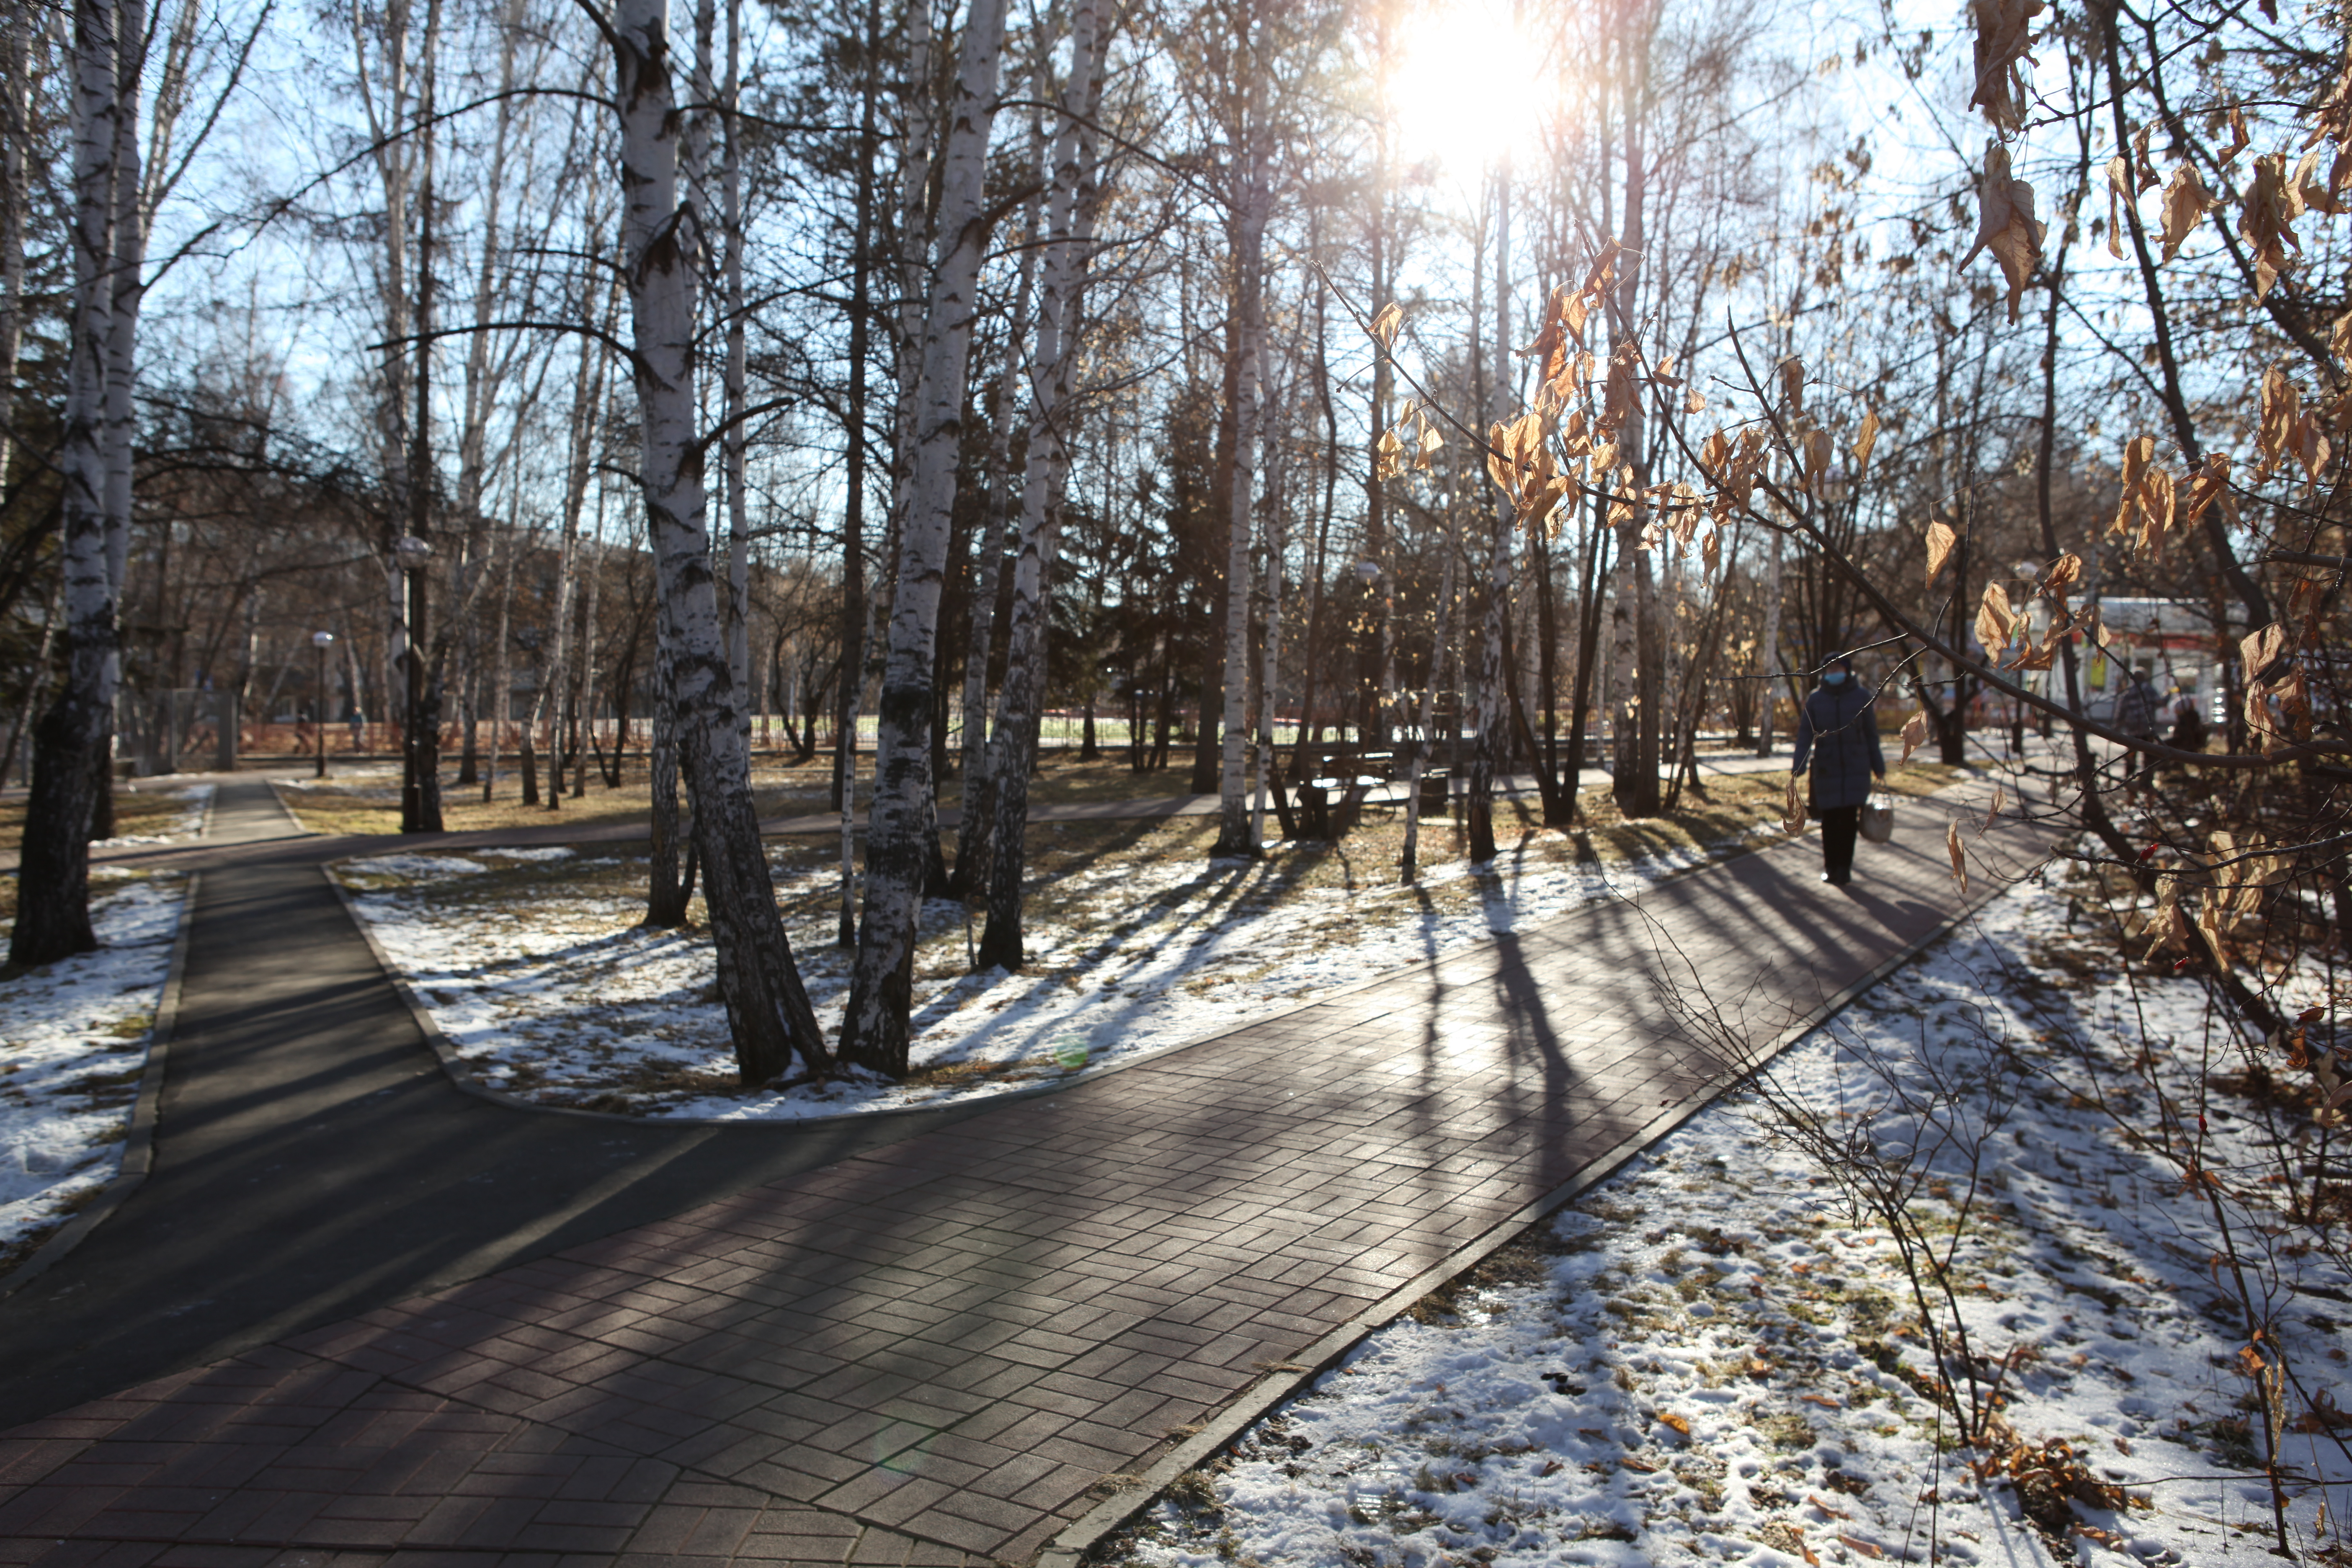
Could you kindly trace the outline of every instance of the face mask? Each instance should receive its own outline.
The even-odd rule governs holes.
[[[1846,679],[1845,671],[1833,669],[1825,673],[1822,678],[1824,685],[1834,688],[1842,686]]]

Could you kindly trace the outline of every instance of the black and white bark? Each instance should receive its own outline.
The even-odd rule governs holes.
[[[26,272],[25,224],[30,209],[26,148],[31,132],[30,90],[33,76],[34,6],[21,3],[11,7],[5,32],[0,34],[0,486],[8,479],[13,453],[14,403],[23,331]],[[0,780],[5,780],[7,769],[0,766]]]
[[[1046,239],[1034,362],[1037,375],[1027,431],[1013,593],[1008,617],[1006,666],[992,745],[991,833],[986,923],[977,956],[980,965],[1018,970],[1024,963],[1022,915],[1028,781],[1034,770],[1045,690],[1050,587],[1058,549],[1082,308],[1096,205],[1093,180],[1096,120],[1109,32],[1107,0],[1079,0],[1073,19],[1073,69],[1065,88],[1045,219]]]
[[[1444,679],[1444,663],[1452,658],[1456,573],[1456,551],[1452,538],[1444,541],[1444,560],[1435,635],[1410,761],[1402,850],[1400,862],[1400,881],[1410,884],[1417,879],[1418,846],[1422,816],[1422,782],[1432,742],[1435,696]]]
[[[1258,851],[1249,813],[1246,783],[1249,604],[1261,348],[1264,339],[1264,239],[1272,194],[1267,181],[1268,135],[1263,110],[1263,76],[1253,71],[1244,110],[1243,142],[1234,174],[1232,254],[1239,358],[1232,406],[1234,437],[1226,575],[1219,835],[1211,853],[1217,856],[1255,856]]]
[[[1516,518],[1511,498],[1498,488],[1493,500],[1485,575],[1484,612],[1475,696],[1475,709],[1473,760],[1465,805],[1469,859],[1475,864],[1490,863],[1497,853],[1492,808],[1499,759],[1506,748],[1508,700],[1504,651],[1511,588],[1511,547]],[[1509,322],[1511,293],[1509,270],[1512,179],[1508,156],[1504,159],[1496,185],[1496,213],[1491,394],[1497,407],[1508,406],[1510,399]]]
[[[549,782],[546,807],[560,810],[562,787],[562,707],[572,685],[572,633],[580,565],[580,524],[584,511],[599,416],[604,405],[607,353],[601,341],[581,339],[570,421],[570,447],[558,548],[555,607],[550,649],[526,726],[527,745],[533,744],[541,724],[548,725]],[[609,337],[617,282],[602,312]]]
[[[661,599],[673,623],[672,705],[680,752],[696,806],[693,819],[718,968],[741,1078],[746,1084],[768,1083],[789,1072],[795,1054],[811,1072],[824,1068],[827,1057],[783,931],[758,826],[710,559],[695,385],[697,269],[678,188],[677,128],[665,0],[624,0],[605,34],[615,58],[624,195],[624,261],[634,332],[633,365],[642,423],[639,476]]]
[[[838,818],[839,880],[836,946],[852,949],[856,942],[855,833],[856,732],[862,696],[862,653],[867,635],[864,521],[867,484],[868,423],[867,404],[874,267],[871,247],[876,225],[878,80],[881,41],[880,0],[866,0],[866,73],[861,88],[849,321],[849,360],[844,436],[846,457],[843,526],[843,594],[841,602],[834,792]]]
[[[106,412],[114,281],[115,174],[122,107],[118,89],[118,11],[112,0],[77,0],[73,19],[72,297],[67,395],[58,456],[67,666],[63,686],[37,729],[33,781],[27,802],[10,962],[21,965],[45,964],[97,946],[88,908],[88,855],[92,812],[100,785],[99,755],[114,697],[118,641],[116,596],[108,557]]]
[[[961,696],[962,796],[955,879],[964,897],[986,890],[993,826],[986,677],[992,654],[996,602],[1001,591],[1008,524],[1020,504],[1011,470],[1011,437],[1029,355],[1030,314],[1035,284],[1043,186],[1025,204],[1019,266],[992,426],[989,451],[995,489],[979,526],[977,582],[973,592]],[[1042,119],[1033,113],[1030,163],[1035,165],[1044,156]]]
[[[942,243],[923,321],[908,488],[899,526],[887,661],[877,709],[877,783],[870,814],[861,930],[842,1043],[843,1059],[898,1078],[908,1069],[913,955],[934,812],[931,746],[937,625],[962,432],[966,376],[978,274],[987,244],[984,183],[987,145],[994,114],[1003,26],[1003,0],[972,0],[961,47],[957,80],[942,150],[939,230]]]

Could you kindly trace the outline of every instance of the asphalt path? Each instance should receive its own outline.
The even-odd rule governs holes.
[[[643,827],[627,824],[401,837],[307,835],[281,807],[265,773],[211,774],[216,803],[202,842],[124,848],[99,859],[202,870],[149,1179],[61,1263],[0,1301],[0,1428],[41,1416],[119,1388],[514,1265],[918,1135],[985,1110],[985,1100],[960,1110],[787,1125],[677,1125],[513,1110],[463,1093],[450,1082],[328,881],[325,863],[366,853],[642,839]],[[1213,812],[1217,797],[1183,795],[1039,808],[1038,821],[1134,818]],[[1721,773],[1786,768],[1785,759],[1713,756],[1705,766]],[[767,832],[837,831],[837,816],[763,823]]]
[[[343,839],[299,837],[260,774],[221,777],[148,1180],[67,1258],[0,1303],[0,1428],[15,1425],[121,1387],[667,1215],[743,1188],[819,1167],[963,1118],[969,1109],[805,1126],[671,1125],[515,1111],[463,1093],[451,1084],[325,878],[321,861],[350,852]]]

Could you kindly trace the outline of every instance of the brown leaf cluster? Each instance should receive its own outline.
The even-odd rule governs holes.
[[[2259,457],[2255,477],[2265,478],[2287,462],[2298,462],[2309,480],[2315,482],[2333,452],[2319,409],[2305,409],[2299,387],[2279,364],[2266,370],[2262,386],[2261,413],[2255,439]]]
[[[1425,411],[1408,405],[1403,417],[1393,426],[1382,433],[1377,446],[1377,474],[1383,479],[1414,472],[1431,471],[1435,456],[1444,447],[1444,437]]]
[[[2011,176],[2009,151],[1996,140],[1988,143],[1985,169],[1979,184],[1979,227],[1973,245],[1958,265],[1963,270],[1980,253],[1990,252],[2007,284],[2010,321],[2017,321],[2019,300],[2039,263],[2046,228],[2034,216],[2035,194],[2030,183]]]
[[[2129,548],[2152,560],[2160,554],[2166,537],[2173,528],[2193,526],[2215,504],[2229,505],[2229,457],[2221,454],[2210,454],[2200,467],[2179,478],[2155,461],[2156,440],[2144,433],[2126,441],[2121,462],[2121,499],[2107,532],[2126,539]]]
[[[1975,30],[1974,53],[1976,84],[1969,106],[1982,110],[1988,121],[1999,132],[2012,134],[2022,128],[2030,90],[2021,64],[2032,61],[2032,21],[2046,9],[2041,0],[1970,0],[1969,16]]]

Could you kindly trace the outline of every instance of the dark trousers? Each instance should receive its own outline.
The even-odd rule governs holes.
[[[1861,806],[1817,808],[1815,814],[1821,825],[1824,871],[1832,879],[1843,880],[1851,874],[1858,835]]]

